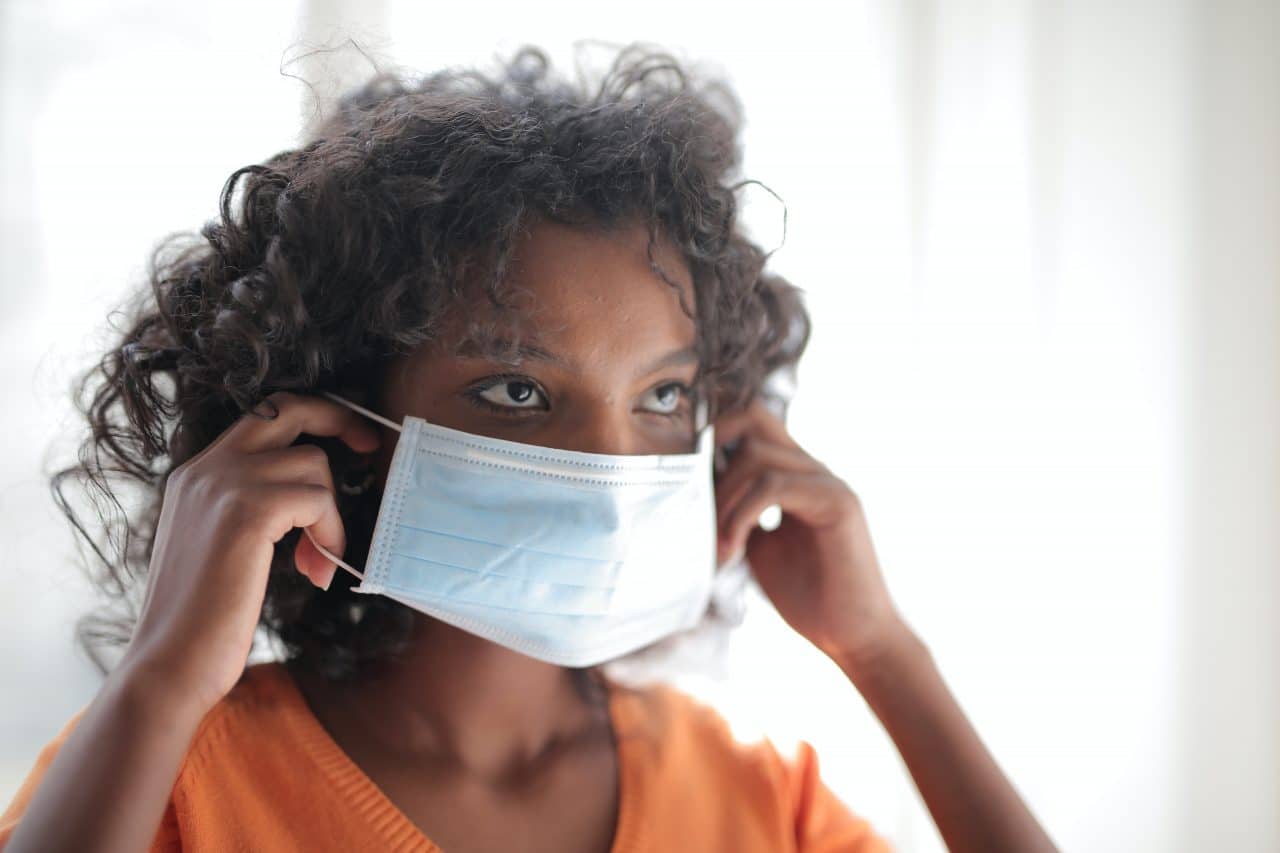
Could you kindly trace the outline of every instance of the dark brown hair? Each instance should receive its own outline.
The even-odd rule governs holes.
[[[480,297],[502,307],[501,287],[514,236],[536,217],[605,229],[638,219],[650,228],[649,256],[659,232],[673,240],[693,274],[701,365],[697,381],[714,414],[750,403],[773,371],[796,365],[811,330],[799,289],[763,269],[768,255],[742,233],[739,222],[740,161],[738,101],[726,83],[698,77],[667,52],[630,44],[597,80],[571,82],[551,72],[548,56],[535,47],[520,48],[490,76],[475,70],[444,70],[413,81],[385,72],[345,95],[304,145],[232,172],[221,192],[219,216],[194,233],[162,240],[149,261],[149,281],[127,305],[125,327],[100,361],[76,379],[75,400],[89,427],[76,464],[51,475],[54,498],[95,557],[88,572],[111,601],[79,623],[80,642],[103,670],[102,646],[127,642],[150,557],[168,473],[201,450],[267,393],[281,389],[304,393],[332,390],[358,397],[391,359],[431,340],[445,310]],[[260,623],[292,662],[334,679],[346,679],[404,645],[413,612],[388,598],[350,593],[351,581],[341,571],[328,591],[319,591],[292,566],[297,528],[277,544]],[[346,562],[363,564],[381,494],[338,494],[336,498],[348,532]],[[101,536],[90,535],[62,490],[69,477],[82,483],[98,512]],[[343,444],[328,443],[337,483],[355,459]],[[137,488],[142,499],[125,512],[118,486]]]

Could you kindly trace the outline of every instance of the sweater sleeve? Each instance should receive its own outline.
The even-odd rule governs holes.
[[[72,716],[52,740],[45,744],[38,754],[34,763],[11,801],[0,816],[0,852],[6,848],[55,756],[84,713],[83,709]],[[168,803],[152,844],[149,849],[150,853],[171,853],[182,850],[172,797]]]
[[[892,848],[886,839],[878,835],[866,819],[855,814],[821,779],[817,751],[807,741],[801,740],[794,758],[782,758],[772,748],[782,775],[795,830],[796,850],[802,853],[891,853]]]

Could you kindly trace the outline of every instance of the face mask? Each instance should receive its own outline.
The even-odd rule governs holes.
[[[442,621],[532,657],[567,667],[594,666],[696,625],[707,608],[715,570],[716,525],[712,468],[714,426],[702,425],[692,454],[614,455],[565,450],[470,434],[407,415],[400,425],[332,393],[324,395],[399,431],[363,574],[309,538],[321,553],[362,580],[352,591],[384,595]],[[698,424],[705,422],[704,402],[698,409]]]

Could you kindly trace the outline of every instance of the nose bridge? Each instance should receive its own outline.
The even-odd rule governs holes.
[[[647,446],[631,424],[631,415],[628,408],[618,406],[616,400],[598,399],[591,403],[581,405],[566,425],[560,446],[568,450],[614,455],[632,455],[654,453],[654,449]],[[695,451],[707,427],[708,407],[706,401],[700,399],[694,409],[695,432],[692,437],[695,447],[690,449]]]
[[[632,430],[628,429],[625,417],[617,411],[618,407],[603,401],[593,405],[584,406],[572,420],[566,435],[567,449],[583,452],[617,455],[632,455],[638,452],[635,446],[635,437]]]

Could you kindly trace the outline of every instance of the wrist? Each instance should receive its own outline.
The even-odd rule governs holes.
[[[178,731],[194,731],[212,706],[194,690],[188,689],[167,670],[146,661],[126,658],[108,675],[105,687],[127,708],[132,718],[171,727]]]
[[[928,648],[907,623],[896,614],[872,635],[860,639],[855,643],[844,643],[828,654],[860,691],[864,692],[887,680],[892,680],[906,668],[929,656]]]

